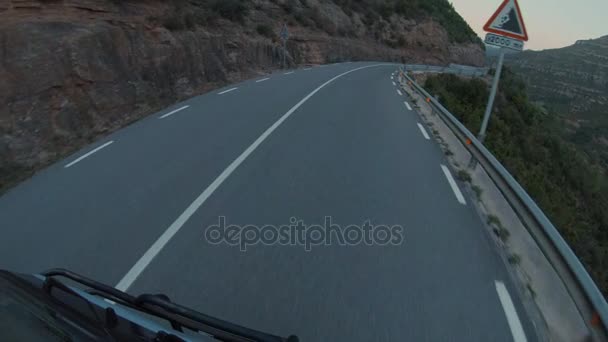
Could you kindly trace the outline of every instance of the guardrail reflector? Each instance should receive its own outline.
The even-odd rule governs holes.
[[[590,322],[592,326],[599,327],[601,323],[600,320],[599,314],[596,312],[594,312],[591,318],[591,320]]]

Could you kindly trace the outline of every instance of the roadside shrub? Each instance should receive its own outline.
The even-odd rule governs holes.
[[[496,215],[490,214],[492,215],[488,215],[487,219],[487,223],[490,225],[496,224],[494,225],[500,225],[501,223],[499,219]]]
[[[470,174],[465,170],[459,170],[457,174],[458,177],[461,181],[466,182],[471,182],[472,179]]]
[[[481,199],[481,198],[483,191],[480,186],[474,185],[471,187],[475,194],[477,199]]]
[[[521,256],[515,253],[512,253],[508,258],[508,262],[513,265],[517,265],[521,263]]]
[[[506,243],[510,236],[510,232],[506,228],[501,225],[502,226],[496,227],[494,229],[494,233],[495,233],[497,237],[499,237],[503,243]]]

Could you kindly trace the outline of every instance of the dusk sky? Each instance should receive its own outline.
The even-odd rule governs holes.
[[[523,14],[530,40],[525,44],[525,48],[537,50],[551,48],[558,48],[573,44],[575,40],[597,38],[608,34],[608,0],[580,0],[576,1],[566,0],[519,0],[519,4]],[[483,40],[485,36],[483,26],[502,2],[502,0],[449,0],[460,14]]]

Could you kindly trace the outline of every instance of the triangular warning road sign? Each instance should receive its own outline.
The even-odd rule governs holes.
[[[521,40],[528,41],[528,35],[517,0],[504,0],[504,1],[490,19],[484,26],[485,31]]]

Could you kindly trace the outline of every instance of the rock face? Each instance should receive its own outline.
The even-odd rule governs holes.
[[[288,22],[291,34],[288,46],[290,66],[348,60],[380,60],[442,64],[450,62],[478,65],[483,64],[483,51],[474,42],[458,44],[450,42],[447,30],[428,16],[407,20],[396,15],[370,23],[368,18],[352,12],[348,15],[334,2],[308,0],[305,6],[298,1],[251,1],[245,18],[231,17],[216,1],[214,13],[209,2],[184,1],[164,2],[160,1],[62,0],[48,1],[0,0],[0,140],[0,191],[41,167],[107,133],[177,101],[280,66],[281,50],[276,36],[282,22]],[[294,8],[287,6],[295,6],[311,16],[294,16]]]

